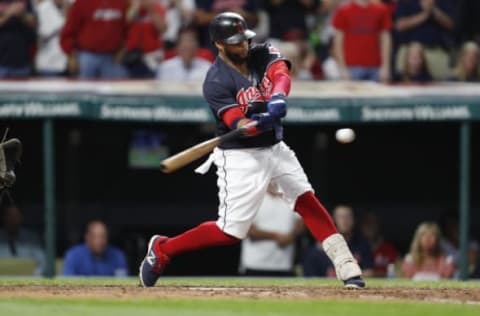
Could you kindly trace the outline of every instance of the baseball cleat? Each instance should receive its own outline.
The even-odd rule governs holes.
[[[156,253],[154,249],[154,243],[165,243],[169,238],[165,236],[155,235],[150,239],[148,246],[147,253],[139,268],[139,274],[140,284],[144,287],[153,287],[163,271],[170,261],[170,258],[166,254],[162,253]]]
[[[365,288],[365,283],[363,279],[359,276],[358,277],[354,277],[344,281],[344,287],[348,289],[361,289]]]

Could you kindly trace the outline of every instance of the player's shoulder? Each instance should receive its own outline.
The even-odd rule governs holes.
[[[204,88],[206,85],[213,84],[218,84],[225,83],[225,82],[229,76],[229,74],[228,76],[229,71],[225,65],[221,60],[221,59],[217,57],[213,63],[210,66],[206,74],[205,79],[203,84]]]
[[[249,62],[251,66],[256,69],[260,69],[262,74],[270,65],[279,60],[284,60],[287,64],[290,69],[290,61],[283,57],[280,50],[273,44],[269,42],[264,43],[251,45],[250,52]]]
[[[204,95],[208,95],[214,93],[220,89],[225,88],[229,89],[233,83],[232,82],[232,75],[228,72],[233,71],[227,68],[225,64],[221,59],[217,57],[213,64],[211,64],[205,76],[203,84],[203,91]]]
[[[275,59],[281,58],[281,53],[279,49],[269,42],[254,44],[250,47],[250,63],[257,64],[267,64]]]
[[[275,54],[280,54],[279,50],[271,43],[269,42],[265,42],[263,43],[256,43],[251,45],[250,48],[250,54],[253,55],[264,54],[268,55]]]

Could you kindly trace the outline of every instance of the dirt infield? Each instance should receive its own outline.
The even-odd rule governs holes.
[[[237,287],[227,286],[223,287],[199,286],[157,286],[153,288],[146,289],[131,285],[127,286],[113,285],[107,286],[95,285],[5,285],[0,287],[0,297],[49,298],[118,299],[155,299],[170,298],[225,299],[267,299],[290,300],[330,300],[341,299],[375,301],[392,300],[431,302],[464,303],[480,305],[480,288],[422,288],[400,287],[372,287],[362,290],[348,290],[340,287],[326,286],[313,287],[309,286],[289,286],[269,287],[255,286],[249,287],[245,286]]]

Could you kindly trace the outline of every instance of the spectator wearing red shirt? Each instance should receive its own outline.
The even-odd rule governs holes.
[[[373,80],[385,82],[390,81],[390,60],[392,43],[391,40],[390,30],[392,26],[392,20],[389,12],[385,4],[373,2],[370,0],[352,0],[337,8],[333,20],[333,27],[335,28],[334,41],[334,50],[341,72],[341,78],[345,80]]]
[[[387,277],[387,272],[389,265],[395,265],[398,255],[396,248],[389,242],[384,239],[381,229],[380,221],[377,215],[370,211],[369,213],[365,214],[362,220],[361,226],[361,230],[364,236],[368,241],[372,250],[374,260],[373,277]]]
[[[154,74],[163,58],[163,44],[162,35],[166,29],[166,19],[165,21],[166,8],[160,4],[157,0],[131,0],[127,15],[127,20],[130,25],[127,36],[125,57],[133,56],[133,60],[127,60],[127,67],[131,77],[136,78],[154,77]]]
[[[127,25],[126,20],[127,3],[123,0],[76,0],[70,8],[65,26],[61,34],[61,44],[62,48],[69,57],[69,63],[68,68],[71,73],[78,73],[78,77],[84,79],[102,78],[107,79],[128,77],[125,69],[117,60],[116,55],[122,48],[126,34]]]

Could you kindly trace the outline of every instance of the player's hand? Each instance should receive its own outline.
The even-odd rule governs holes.
[[[256,127],[256,129],[262,132],[265,132],[273,129],[274,125],[276,121],[276,118],[269,113],[261,113],[257,114],[253,114],[251,117],[252,121],[253,120],[259,121]]]
[[[282,118],[286,116],[287,111],[287,107],[286,96],[282,94],[276,94],[272,95],[267,105],[269,115],[270,114],[276,118]]]

